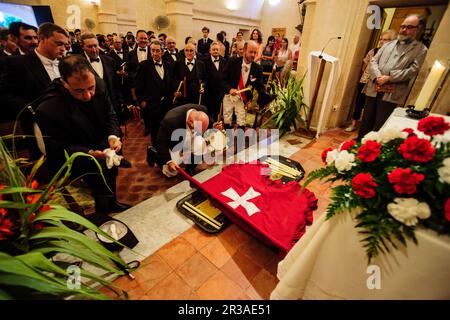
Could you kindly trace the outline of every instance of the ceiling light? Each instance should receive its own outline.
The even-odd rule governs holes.
[[[277,5],[278,3],[279,5],[280,0],[269,0],[269,4],[273,6]]]

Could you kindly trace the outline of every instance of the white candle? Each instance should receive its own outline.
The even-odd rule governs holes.
[[[417,98],[415,105],[415,109],[420,111],[428,107],[433,94],[438,86],[444,72],[446,68],[440,63],[436,60]]]

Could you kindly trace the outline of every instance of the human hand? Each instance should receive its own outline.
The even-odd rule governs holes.
[[[176,92],[175,91],[174,96],[178,98],[182,96],[182,93],[180,92]]]
[[[111,137],[108,141],[110,149],[114,150],[116,153],[121,150],[122,145],[122,141],[121,143],[120,138],[115,137]]]
[[[175,162],[171,161],[167,164],[169,170],[172,171],[177,171],[177,168],[178,166]]]
[[[230,94],[232,96],[238,95],[237,94],[237,89],[232,89],[234,88],[230,89],[229,95]]]
[[[91,150],[90,152],[89,150],[89,155],[93,156],[94,158],[101,159],[106,159],[106,155],[105,152],[98,150]]]
[[[204,89],[202,86],[199,91],[199,94],[203,94],[204,93]]]
[[[142,109],[146,108],[147,104],[146,101],[142,101],[140,104],[140,106]]]
[[[377,77],[376,82],[379,86],[381,86],[390,81],[390,76],[386,75],[382,75],[382,76]]]
[[[119,75],[121,77],[127,77],[128,75],[126,71],[122,70],[116,72],[118,76]]]

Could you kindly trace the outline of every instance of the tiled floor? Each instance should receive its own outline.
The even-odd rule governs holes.
[[[194,226],[161,248],[142,262],[141,267],[134,273],[135,281],[123,276],[114,283],[128,292],[130,299],[181,299],[186,300],[199,299],[203,300],[216,299],[232,300],[241,299],[251,300],[268,299],[278,281],[276,277],[277,265],[281,258],[274,249],[266,246],[243,231],[236,225],[232,225],[217,235],[210,235]],[[145,161],[145,150],[149,139],[142,136],[142,125],[132,122],[128,127],[128,136],[125,140],[125,156],[134,164],[132,169],[122,170],[118,181],[119,199],[127,203],[135,204],[178,183],[181,179],[167,179],[156,169],[148,168]],[[321,153],[327,147],[338,147],[341,142],[355,137],[355,133],[348,133],[340,129],[329,131],[291,156],[291,159],[298,161],[308,173],[322,166]],[[316,194],[319,201],[319,208],[315,213],[315,217],[324,212],[329,202],[330,190],[329,185],[319,182],[313,182],[308,188]]]

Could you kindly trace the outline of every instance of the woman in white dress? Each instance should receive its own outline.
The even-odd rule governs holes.
[[[288,48],[288,40],[287,38],[283,38],[281,44],[281,46],[276,54],[274,68],[276,77],[279,78],[282,70],[286,63],[290,60],[292,60],[292,53],[291,49]]]

